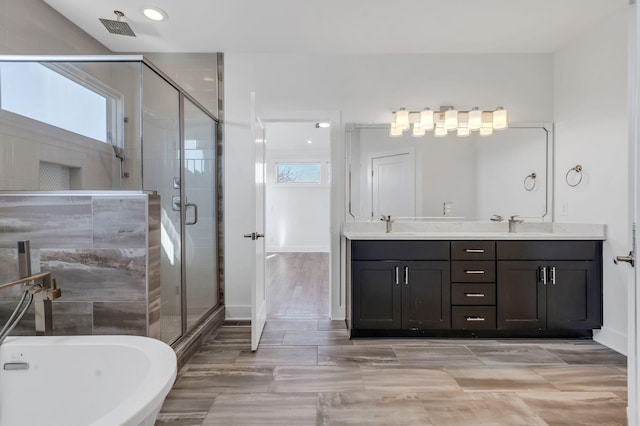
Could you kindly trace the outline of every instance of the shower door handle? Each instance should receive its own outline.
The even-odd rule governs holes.
[[[194,218],[192,222],[186,221],[185,220],[185,225],[195,225],[198,221],[198,208],[196,204],[194,203],[186,203],[185,206],[185,212],[188,212],[188,209],[189,207],[193,207],[194,211]]]

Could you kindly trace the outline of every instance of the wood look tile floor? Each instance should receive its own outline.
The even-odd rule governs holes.
[[[284,314],[268,320],[257,352],[250,351],[250,327],[242,325],[227,325],[220,328],[180,371],[157,419],[156,426],[265,425],[494,425],[626,425],[626,357],[590,340],[548,339],[349,339],[343,321],[332,321],[310,308],[308,316],[301,312],[298,318]],[[280,312],[292,312],[282,303]]]

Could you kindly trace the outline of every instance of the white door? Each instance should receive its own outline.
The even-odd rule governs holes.
[[[265,147],[264,127],[256,113],[256,98],[253,91],[250,96],[250,126],[251,144],[254,150],[253,158],[254,164],[253,171],[254,183],[252,191],[255,207],[249,214],[255,215],[255,228],[249,234],[245,234],[245,238],[251,238],[254,246],[250,251],[253,255],[253,266],[256,272],[253,276],[252,289],[251,347],[252,351],[257,350],[266,321],[267,311],[265,281],[265,240],[264,236],[265,220]]]
[[[413,156],[409,153],[399,153],[401,154],[388,155],[372,158],[372,217],[376,218],[382,215],[390,215],[394,217],[410,217],[415,216],[415,166]]]
[[[636,253],[637,228],[640,223],[640,197],[638,191],[640,191],[640,151],[638,147],[640,131],[640,121],[638,117],[640,110],[640,100],[638,96],[640,87],[640,44],[637,39],[640,25],[640,12],[636,4],[630,4],[629,34],[628,38],[629,42],[629,113],[629,144],[630,148],[629,189],[630,219],[632,223],[632,233],[630,245],[631,252],[629,256],[617,257],[617,260],[633,261]],[[639,361],[640,349],[640,292],[637,287],[640,282],[640,267],[629,268],[628,293],[628,346],[627,350],[628,360],[628,426],[640,426],[639,402],[640,394],[640,365]]]

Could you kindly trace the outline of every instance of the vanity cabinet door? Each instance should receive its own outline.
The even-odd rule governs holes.
[[[352,292],[353,296],[352,307],[352,328],[357,329],[400,329],[402,322],[401,312],[402,270],[400,262],[384,261],[352,261]]]
[[[591,261],[498,261],[497,297],[498,329],[530,329],[585,330],[601,327],[601,306],[600,263]]]
[[[546,307],[546,287],[543,282],[542,269],[547,264],[541,261],[497,261],[497,329],[546,329]]]
[[[591,261],[564,261],[562,262],[552,262],[548,263],[549,277],[549,282],[547,286],[547,327],[557,329],[592,329],[601,327],[601,294],[599,282],[600,278],[599,265]]]
[[[451,305],[449,261],[413,261],[411,262],[402,262],[402,328],[412,330],[435,329],[449,329],[451,324]]]

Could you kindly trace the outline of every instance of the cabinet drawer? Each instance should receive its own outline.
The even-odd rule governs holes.
[[[451,258],[455,260],[491,260],[495,259],[495,241],[451,241]]]
[[[602,241],[497,241],[497,259],[502,260],[592,260],[601,259],[602,255]]]
[[[473,329],[477,330],[484,329],[496,329],[496,308],[493,306],[479,306],[475,307],[455,306],[452,309],[452,329]]]
[[[495,261],[451,261],[451,272],[452,282],[495,282]]]
[[[450,241],[428,241],[406,240],[399,241],[387,240],[375,240],[369,241],[355,240],[351,242],[351,256],[352,260],[425,260],[448,260],[450,257]]]
[[[452,305],[495,305],[496,299],[496,289],[494,283],[452,283],[451,300]]]

